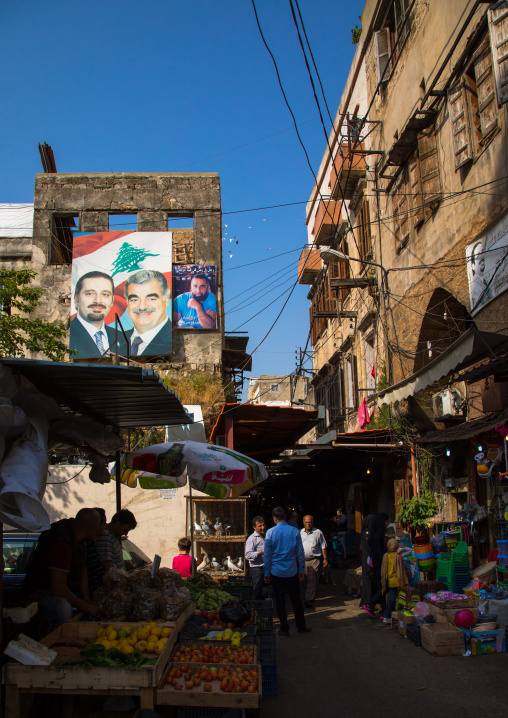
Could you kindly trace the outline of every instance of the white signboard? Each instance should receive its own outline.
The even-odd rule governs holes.
[[[508,288],[508,215],[506,215],[493,227],[482,235],[474,242],[466,247],[466,254],[470,300],[470,309],[473,316],[489,302]]]

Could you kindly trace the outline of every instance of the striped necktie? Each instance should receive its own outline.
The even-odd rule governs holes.
[[[103,334],[100,330],[94,334],[94,339],[97,346],[101,355],[104,354],[105,350],[103,343]]]
[[[131,346],[131,355],[133,356],[137,356],[139,347],[140,344],[143,343],[143,339],[140,336],[136,336],[133,340]]]

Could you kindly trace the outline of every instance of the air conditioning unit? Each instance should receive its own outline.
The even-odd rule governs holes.
[[[462,405],[463,402],[461,394],[456,390],[452,389],[447,389],[431,397],[432,398],[434,418],[440,420],[448,418],[452,418],[463,414]]]

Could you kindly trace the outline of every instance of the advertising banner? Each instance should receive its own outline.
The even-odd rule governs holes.
[[[173,293],[174,297],[173,318],[173,327],[187,329],[217,329],[216,277],[217,271],[216,266],[184,265],[176,265],[173,269]]]
[[[508,288],[508,215],[500,220],[496,225],[482,235],[474,242],[466,247],[466,255],[470,298],[471,314],[473,315],[489,302]]]
[[[73,244],[71,311],[69,349],[78,351],[74,358],[96,358],[116,354],[115,313],[119,316],[127,337],[130,356],[167,356],[171,354],[172,338],[172,303],[171,290],[172,268],[172,232],[149,232],[125,231],[121,232],[75,233]],[[118,355],[127,357],[126,339],[118,327]]]

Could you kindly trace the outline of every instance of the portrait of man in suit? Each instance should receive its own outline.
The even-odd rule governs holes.
[[[70,329],[69,348],[77,351],[73,358],[98,358],[114,351],[115,333],[114,329],[105,325],[104,321],[113,304],[114,292],[114,284],[112,278],[106,273],[99,271],[91,271],[81,276],[76,283],[74,290],[74,303],[78,314],[70,321]]]
[[[141,270],[132,273],[125,282],[125,297],[127,301],[127,313],[132,322],[134,329],[128,334],[130,346],[130,355],[134,357],[141,355],[167,355],[171,353],[171,323],[166,313],[170,302],[170,289],[167,278],[158,270]]]

